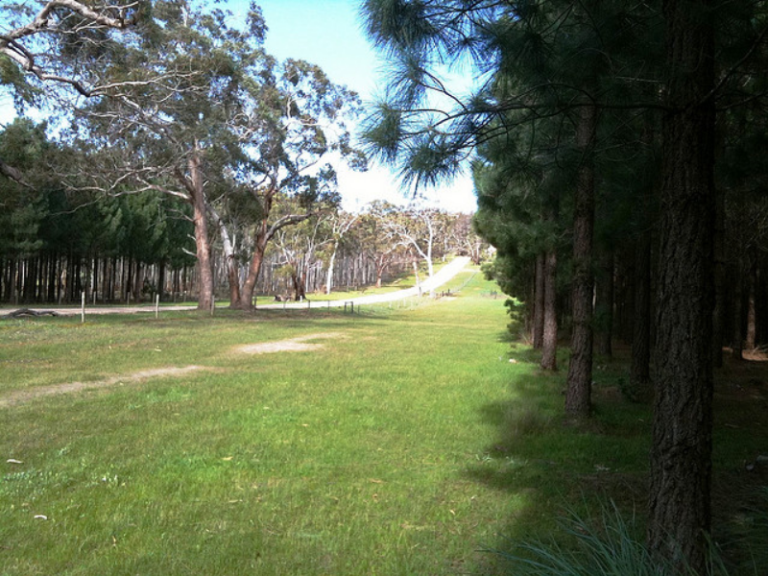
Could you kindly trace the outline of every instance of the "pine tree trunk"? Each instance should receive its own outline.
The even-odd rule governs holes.
[[[632,347],[630,375],[630,386],[634,394],[641,398],[650,397],[651,387],[650,370],[651,348],[651,243],[650,232],[645,232],[639,240],[635,252],[634,280],[633,284],[634,294],[634,309]]]
[[[756,307],[757,264],[756,259],[753,257],[751,262],[748,279],[747,319],[745,346],[747,350],[751,351],[756,348],[756,326],[757,322]]]
[[[742,258],[739,256],[736,263],[732,265],[732,272],[729,276],[734,289],[733,297],[732,320],[732,334],[731,338],[732,358],[739,361],[743,359],[743,272]]]
[[[71,290],[68,301],[72,303],[79,301],[79,295],[82,290],[81,277],[81,261],[79,257],[75,258],[73,255],[71,280],[70,284]]]
[[[757,347],[768,344],[768,284],[766,284],[765,264],[768,263],[768,256],[762,255],[766,260],[763,261],[757,271],[756,282],[756,339]]]
[[[145,272],[145,268],[142,264],[141,261],[137,259],[135,262],[135,266],[136,272],[135,272],[133,289],[134,295],[134,301],[137,303],[141,302],[143,298],[143,291]]]
[[[57,263],[57,292],[56,301],[60,304],[66,295],[66,275],[67,265],[62,256],[58,254]]]
[[[98,299],[99,281],[100,268],[99,265],[99,259],[94,257],[93,262],[92,276],[91,295],[91,299],[95,300]]]
[[[619,273],[622,279],[622,307],[619,319],[618,333],[622,341],[628,343],[632,342],[634,335],[634,322],[635,298],[634,279],[636,274],[635,267],[635,255],[633,249],[625,260],[619,263]]]
[[[593,291],[592,252],[595,198],[595,184],[593,163],[590,158],[594,144],[597,119],[597,111],[593,105],[585,104],[581,109],[576,139],[578,148],[582,151],[583,156],[577,179],[574,212],[573,250],[574,270],[572,286],[573,326],[571,345],[571,357],[568,371],[565,409],[567,414],[580,418],[587,417],[591,409],[591,393],[593,350],[592,318],[593,314]]]
[[[662,172],[657,323],[658,328],[655,350],[655,393],[650,471],[648,546],[654,556],[673,561],[681,574],[686,564],[698,574],[705,574],[708,534],[711,524],[710,489],[711,485],[712,405],[713,384],[711,354],[712,347],[714,199],[714,108],[711,94],[714,87],[714,36],[709,13],[710,1],[665,0],[667,67],[671,75],[665,92],[667,109],[662,126],[664,164]]]
[[[177,296],[180,292],[180,278],[179,269],[173,267],[172,272],[171,287],[172,285],[171,294],[171,299],[174,304],[177,300]]]
[[[19,269],[21,266],[21,262],[20,262],[14,258],[11,262],[13,266],[13,275],[11,278],[11,301],[15,304],[19,304],[19,283],[21,280],[19,277]]]
[[[57,259],[57,255],[54,253],[48,253],[48,263],[47,286],[47,291],[46,302],[53,303],[56,299],[56,281],[57,277],[56,273]]]
[[[716,189],[714,253],[714,286],[715,302],[713,314],[712,343],[713,367],[718,368],[723,366],[723,349],[725,325],[725,193]]]
[[[597,324],[599,327],[599,338],[598,345],[600,354],[607,356],[612,356],[613,315],[614,301],[614,255],[612,251],[604,252],[601,262],[599,280],[597,284],[596,291],[597,296],[595,306]]]
[[[26,261],[23,289],[23,298],[25,302],[34,302],[35,298],[36,274],[37,269],[36,266],[36,258],[27,258]]]
[[[544,298],[542,348],[542,357],[540,365],[543,370],[557,371],[557,341],[558,333],[557,310],[557,251],[553,248],[545,254],[544,277]]]
[[[0,295],[3,302],[7,302],[10,301],[10,261],[7,259],[2,259],[2,279],[0,279],[0,286],[1,290]]]
[[[534,349],[541,349],[543,345],[544,321],[544,315],[545,281],[544,277],[545,273],[545,253],[539,253],[536,258],[534,288],[534,303],[533,324],[532,337]]]
[[[133,271],[134,271],[132,258],[128,258],[126,263],[126,258],[123,258],[123,268],[125,276],[124,284],[123,289],[124,294],[123,298],[126,302],[132,297],[133,285]]]
[[[159,301],[163,301],[165,297],[166,279],[167,264],[165,260],[162,260],[159,265],[157,285],[157,294]]]

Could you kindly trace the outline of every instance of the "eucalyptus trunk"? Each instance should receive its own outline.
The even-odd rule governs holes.
[[[260,273],[268,241],[267,224],[265,220],[260,226],[254,238],[254,245],[253,252],[249,266],[248,274],[242,288],[238,308],[245,310],[251,310],[253,307],[253,300],[255,289]]]
[[[337,252],[337,244],[334,244],[334,248],[331,254],[327,268],[326,282],[325,291],[326,295],[331,294],[333,286],[333,273]]]
[[[198,310],[210,310],[213,304],[213,271],[211,257],[211,250],[208,232],[207,212],[205,202],[201,164],[201,159],[196,150],[190,157],[188,161],[189,178],[185,183],[190,196],[193,212],[193,219],[198,271]]]
[[[381,288],[383,280],[383,275],[386,270],[390,265],[390,261],[387,255],[380,255],[375,259],[376,282],[376,288]]]
[[[218,228],[220,235],[227,274],[230,296],[230,308],[237,308],[240,303],[240,281],[237,257],[235,253],[235,247],[228,229],[225,223],[214,208],[209,205],[208,208],[210,216]]]

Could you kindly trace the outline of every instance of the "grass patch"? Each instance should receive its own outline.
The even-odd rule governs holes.
[[[217,311],[216,317],[194,313],[166,313],[159,319],[129,316],[92,316],[86,324],[65,317],[0,322],[1,399],[28,392],[26,400],[0,408],[0,575],[52,574],[358,575],[500,573],[504,558],[478,552],[515,539],[563,534],[557,520],[567,508],[591,518],[610,497],[622,511],[643,510],[650,418],[647,406],[626,403],[614,390],[622,369],[620,359],[597,374],[595,423],[586,430],[567,426],[563,417],[563,375],[540,372],[535,354],[508,343],[504,302],[493,285],[470,273],[454,279],[451,298],[422,298],[407,308],[384,306],[353,315],[337,311]],[[719,427],[716,466],[738,477],[746,454],[753,458],[761,442],[744,423],[738,396],[727,395],[735,403],[718,417],[739,427]],[[109,381],[107,386],[52,396],[33,397],[43,388],[74,381]],[[742,537],[754,516],[733,516],[735,497],[722,505],[733,542]],[[246,353],[241,348],[261,343],[298,342],[316,345],[310,350]],[[132,379],[140,371],[193,365],[200,370]],[[753,496],[754,480],[742,492]],[[765,390],[755,383],[748,394]]]
[[[489,398],[506,396],[509,367],[500,360],[505,348],[486,339],[504,323],[501,301],[468,296],[465,303],[431,301],[415,310],[382,315],[306,314],[270,312],[205,315],[179,313],[159,320],[131,317],[93,317],[83,326],[76,319],[48,318],[3,323],[0,339],[4,376],[0,395],[73,381],[98,380],[166,366],[198,365],[206,369],[176,377],[158,377],[69,394],[33,399],[2,410],[5,430],[0,445],[0,563],[3,574],[242,574],[422,574],[471,564],[482,541],[490,540],[510,508],[463,474],[492,434],[483,421],[481,406]],[[239,346],[312,336],[321,349],[306,352],[240,353]]]

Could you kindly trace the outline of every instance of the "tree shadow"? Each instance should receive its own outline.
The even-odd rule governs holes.
[[[498,530],[497,541],[485,543],[489,550],[511,550],[516,542],[563,537],[560,520],[574,513],[588,517],[610,500],[629,514],[645,510],[650,423],[648,406],[630,405],[614,388],[594,389],[595,417],[587,423],[573,423],[564,416],[564,373],[553,374],[522,365],[511,381],[509,399],[485,404],[479,411],[478,418],[495,431],[494,439],[464,472],[465,477],[499,492],[504,501],[500,505],[509,507],[508,519]],[[503,562],[501,556],[486,559],[484,554],[478,561],[480,573],[488,569],[488,562]],[[522,350],[521,363],[535,361]]]
[[[463,472],[466,478],[499,492],[500,504],[509,508],[507,519],[498,529],[497,541],[484,543],[488,550],[511,551],[519,542],[566,540],[561,520],[574,514],[599,526],[600,512],[611,501],[625,518],[636,518],[633,536],[642,543],[647,502],[648,465],[651,440],[651,405],[628,402],[619,386],[626,369],[626,357],[612,358],[596,364],[593,392],[594,416],[586,423],[569,422],[563,413],[565,372],[552,375],[528,365],[537,361],[536,352],[523,346],[513,347],[510,357],[518,363],[506,400],[485,404],[478,412],[478,419],[494,431],[493,440]],[[728,567],[736,567],[735,574],[751,561],[762,567],[768,565],[768,549],[757,544],[768,534],[768,451],[764,440],[768,437],[768,381],[764,363],[758,361],[730,361],[716,374],[713,470],[713,540],[719,548]],[[479,557],[477,573],[503,573],[503,569],[489,568],[494,562],[503,562],[502,557]]]

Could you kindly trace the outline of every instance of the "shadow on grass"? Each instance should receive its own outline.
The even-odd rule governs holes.
[[[596,388],[593,392],[596,413],[589,423],[576,425],[566,420],[563,408],[565,371],[549,374],[530,364],[538,364],[538,353],[520,346],[513,348],[511,356],[517,361],[507,400],[487,404],[480,409],[479,418],[496,431],[494,441],[486,447],[481,459],[466,468],[465,475],[472,480],[499,491],[500,505],[511,506],[507,522],[498,529],[498,541],[486,543],[488,549],[509,550],[513,542],[568,538],[562,534],[561,518],[575,512],[584,518],[596,517],[605,502],[611,500],[630,515],[645,509],[649,424],[648,407],[627,404],[615,387]],[[502,561],[500,556],[489,554],[480,559],[481,563]]]
[[[516,362],[515,373],[510,382],[508,400],[483,405],[477,417],[495,431],[494,441],[486,447],[481,458],[464,470],[467,478],[498,491],[500,506],[510,506],[507,522],[498,528],[498,541],[486,543],[489,550],[509,551],[521,542],[557,540],[562,545],[570,540],[559,519],[575,514],[587,522],[600,523],[601,510],[611,501],[625,518],[636,517],[632,536],[642,543],[647,502],[647,476],[652,420],[650,405],[627,402],[619,387],[627,372],[628,351],[621,349],[615,358],[596,359],[593,392],[594,414],[588,423],[576,425],[565,420],[563,408],[567,358],[559,358],[561,371],[553,375],[537,368],[539,354],[528,346],[513,344],[510,356]],[[729,363],[716,377],[715,404],[713,514],[713,538],[731,575],[767,573],[760,571],[768,565],[768,549],[763,545],[768,531],[768,448],[765,442],[768,435],[768,379],[757,363]],[[489,565],[503,562],[502,556],[489,554],[479,559],[479,573],[490,573]],[[495,567],[497,574],[505,571]]]

